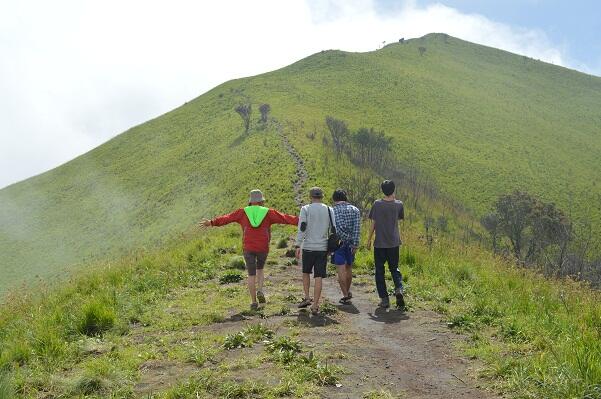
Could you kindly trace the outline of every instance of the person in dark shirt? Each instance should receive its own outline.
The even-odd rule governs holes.
[[[375,231],[375,240],[373,244],[374,249],[375,279],[378,294],[381,300],[379,306],[387,309],[390,305],[388,292],[386,286],[384,265],[387,263],[392,276],[395,288],[395,294],[397,305],[400,309],[405,309],[404,295],[402,281],[402,276],[398,268],[400,248],[401,242],[399,228],[399,221],[404,220],[404,210],[403,203],[395,198],[395,185],[393,181],[389,180],[385,180],[380,186],[385,197],[374,202],[369,214],[372,223],[368,239],[367,248],[371,249],[373,236]]]

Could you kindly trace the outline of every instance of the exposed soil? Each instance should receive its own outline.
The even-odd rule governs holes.
[[[300,155],[289,141],[286,135],[284,134],[283,129],[280,123],[276,121],[275,123],[278,132],[282,139],[285,148],[295,164],[296,169],[295,176],[293,183],[294,198],[296,203],[299,208],[304,204],[303,200],[306,196],[306,194],[303,190],[305,182],[308,180],[308,173],[304,165],[304,161]]]

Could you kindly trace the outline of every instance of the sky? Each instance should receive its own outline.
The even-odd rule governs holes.
[[[601,3],[586,1],[507,0],[501,1],[471,0],[287,0],[244,1],[222,0],[211,2],[188,0],[96,0],[0,0],[0,188],[53,168],[88,151],[133,126],[160,115],[228,80],[262,73],[282,67],[321,50],[370,51],[401,38],[419,37],[432,32],[443,32],[462,39],[499,48],[601,76]]]

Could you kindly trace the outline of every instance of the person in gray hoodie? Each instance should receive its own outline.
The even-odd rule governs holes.
[[[330,231],[330,221],[335,226],[334,212],[330,207],[322,203],[324,193],[320,187],[313,187],[310,191],[311,203],[302,207],[300,213],[296,243],[296,256],[302,265],[304,297],[303,301],[297,306],[300,308],[305,308],[311,304],[311,311],[314,315],[319,313],[319,304],[322,288],[322,279],[326,277],[327,255],[328,238]],[[314,300],[311,299],[309,294],[310,288],[310,277],[313,272],[314,276]]]

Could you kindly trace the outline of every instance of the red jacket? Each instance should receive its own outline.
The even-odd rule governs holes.
[[[243,231],[243,249],[246,251],[268,253],[271,236],[271,232],[270,228],[272,224],[281,224],[298,225],[298,216],[295,216],[282,213],[271,208],[261,223],[258,228],[253,228],[250,223],[243,208],[241,208],[231,213],[211,219],[211,226],[221,226],[235,222],[240,224]]]

